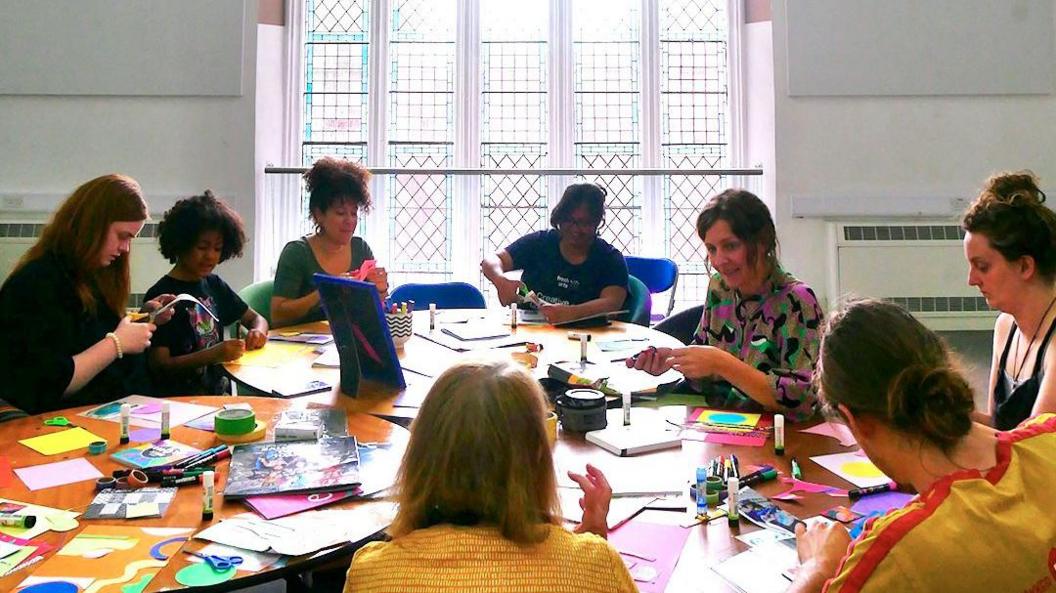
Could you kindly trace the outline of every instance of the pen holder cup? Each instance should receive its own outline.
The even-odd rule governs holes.
[[[410,339],[413,333],[413,326],[412,322],[413,314],[409,310],[407,313],[386,313],[386,319],[395,348],[402,348],[405,343]]]

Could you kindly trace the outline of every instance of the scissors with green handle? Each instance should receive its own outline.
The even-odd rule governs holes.
[[[76,425],[70,422],[66,417],[62,416],[58,416],[44,420],[44,424],[48,426],[71,427],[76,427]]]

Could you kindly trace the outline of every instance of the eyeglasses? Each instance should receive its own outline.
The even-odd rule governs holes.
[[[572,227],[574,226],[587,231],[597,230],[602,224],[604,220],[586,220],[571,218],[561,223],[564,226]]]

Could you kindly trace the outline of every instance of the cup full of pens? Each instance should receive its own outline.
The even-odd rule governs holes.
[[[402,348],[405,343],[410,339],[413,333],[413,326],[412,321],[414,304],[412,300],[411,302],[392,303],[386,311],[386,319],[395,348]]]

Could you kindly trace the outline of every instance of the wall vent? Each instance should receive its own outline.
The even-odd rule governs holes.
[[[847,225],[842,227],[844,240],[851,241],[932,241],[963,240],[965,231],[958,225]]]
[[[45,225],[44,223],[0,223],[0,238],[34,238],[39,237]],[[158,223],[154,222],[147,222],[141,232],[138,238],[154,238],[157,234]]]
[[[884,299],[899,305],[913,313],[948,312],[952,313],[973,312],[985,312],[992,311],[984,297],[937,296],[939,297],[888,297]]]

